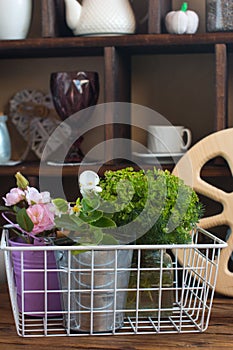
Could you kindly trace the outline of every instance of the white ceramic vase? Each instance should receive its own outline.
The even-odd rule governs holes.
[[[28,33],[31,22],[32,12],[32,0],[0,0],[0,40],[4,40],[25,39]]]

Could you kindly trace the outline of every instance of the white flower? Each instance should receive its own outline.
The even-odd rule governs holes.
[[[97,193],[102,191],[102,189],[100,186],[96,186],[98,185],[100,180],[98,174],[93,171],[83,171],[79,177],[80,193],[83,195],[88,192],[92,192]]]
[[[28,187],[26,191],[25,190],[26,195],[26,199],[29,205],[36,204],[43,204],[50,203],[51,199],[50,194],[48,191],[45,191],[40,193],[36,188],[32,187]]]

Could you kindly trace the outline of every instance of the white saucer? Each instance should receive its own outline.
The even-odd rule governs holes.
[[[132,33],[117,33],[111,32],[113,33],[85,33],[79,34],[76,36],[83,37],[95,37],[110,36],[119,36],[128,35],[132,35]]]
[[[47,165],[54,166],[71,166],[88,165],[98,165],[102,163],[100,161],[96,161],[74,162],[70,162],[64,163],[66,162],[52,161],[47,161]]]
[[[160,153],[156,154],[152,153],[145,153],[133,152],[132,154],[136,157],[143,159],[144,162],[148,164],[157,164],[155,163],[162,164],[173,164],[177,162],[184,154],[185,153]]]
[[[10,160],[8,161],[7,161],[3,163],[0,162],[0,166],[14,166],[21,163],[23,161],[19,160],[15,161],[16,160]]]

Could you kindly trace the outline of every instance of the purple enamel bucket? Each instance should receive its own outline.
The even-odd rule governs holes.
[[[20,237],[13,240],[9,240],[9,246],[20,248],[17,250],[12,250],[11,254],[14,272],[15,282],[17,293],[17,302],[19,311],[32,316],[44,317],[47,311],[47,317],[55,316],[59,316],[59,311],[61,311],[61,296],[59,292],[60,288],[55,255],[53,251],[36,250],[21,251],[20,247],[30,246],[24,243],[20,242]],[[46,253],[47,255],[45,260]]]

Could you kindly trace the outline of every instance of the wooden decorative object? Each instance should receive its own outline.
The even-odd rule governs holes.
[[[212,185],[201,178],[201,171],[206,162],[219,156],[225,159],[233,173],[233,157],[232,153],[233,145],[233,128],[221,130],[206,137],[193,146],[180,160],[174,169],[173,173],[183,179],[187,185],[192,186],[198,193],[219,203],[222,204],[223,210],[219,213],[208,217],[204,217],[200,222],[199,226],[205,229],[226,225],[230,227],[231,233],[233,232],[233,193],[229,193]],[[233,248],[233,234],[230,234],[227,240],[228,246],[221,250],[220,256],[218,277],[216,287],[216,291],[227,296],[233,296],[233,274],[229,271],[228,264],[230,257],[231,259]],[[179,260],[183,265],[184,261],[184,255],[180,252]],[[199,260],[198,264],[202,264]]]
[[[58,118],[54,110],[52,100],[50,96],[35,90],[25,90],[19,91],[10,101],[9,117],[24,140],[28,143],[29,149],[31,148],[40,160],[45,146],[49,138],[53,132],[61,122]],[[70,133],[70,128],[65,124],[61,130],[61,139],[52,142],[53,149],[47,149],[48,156],[60,146],[60,140],[63,138],[69,137]]]

